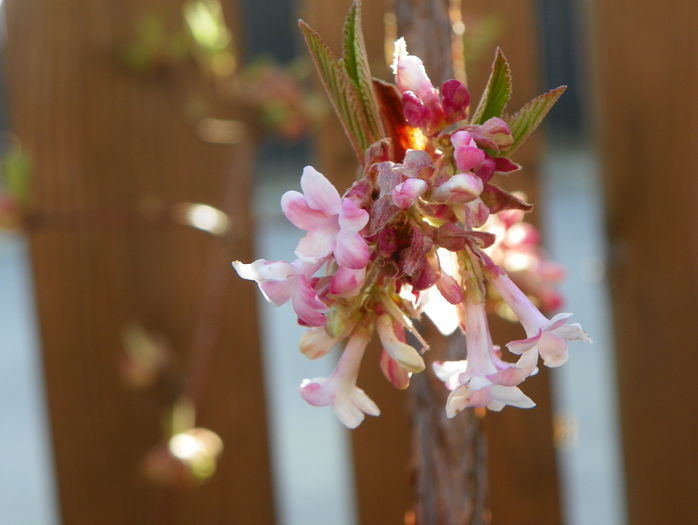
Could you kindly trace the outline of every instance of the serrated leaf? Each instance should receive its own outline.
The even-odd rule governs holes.
[[[510,127],[514,141],[512,145],[504,154],[509,155],[515,151],[535,130],[566,89],[567,86],[561,86],[534,98],[527,103],[517,112],[513,115],[505,118]]]
[[[369,142],[372,143],[384,137],[384,134],[372,85],[372,79],[361,26],[361,0],[355,0],[349,10],[345,19],[344,28],[343,64],[357,91],[361,104],[364,117],[368,127],[369,137]]]
[[[497,48],[490,75],[485,89],[471,120],[471,124],[481,124],[490,118],[501,116],[512,94],[512,83],[510,66],[505,56],[500,48]]]
[[[354,85],[343,66],[339,63],[333,54],[317,33],[300,19],[299,24],[309,52],[312,58],[325,90],[341,122],[347,136],[360,162],[364,160],[363,152],[371,144],[367,130],[367,126],[358,94]]]

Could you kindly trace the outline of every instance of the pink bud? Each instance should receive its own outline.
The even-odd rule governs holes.
[[[480,166],[485,160],[485,152],[476,147],[463,146],[456,148],[454,154],[457,168],[459,172],[467,172],[472,171],[480,167]]]
[[[382,373],[395,388],[403,390],[409,387],[411,374],[403,368],[383,349],[379,363]]]
[[[416,95],[411,91],[407,91],[402,94],[403,113],[407,121],[411,126],[420,128],[422,127],[426,127],[430,119],[430,113],[428,109]]]
[[[446,81],[441,88],[443,108],[447,119],[451,122],[455,122],[464,119],[467,115],[467,109],[470,102],[470,94],[468,90],[462,83],[454,79]]]
[[[396,186],[391,192],[391,194],[393,201],[398,208],[406,209],[413,205],[421,195],[425,193],[428,188],[428,184],[423,180],[415,178],[409,178]]]
[[[337,343],[338,339],[331,337],[327,332],[324,327],[312,327],[305,332],[301,338],[299,345],[300,347],[300,351],[310,359],[317,359],[327,354]]]
[[[458,284],[454,278],[446,273],[442,272],[440,278],[437,280],[436,285],[439,291],[448,302],[455,305],[461,304],[464,299],[464,295],[462,287]]]
[[[480,178],[471,173],[459,173],[450,178],[432,192],[432,198],[435,202],[456,203],[465,203],[475,200],[483,190],[483,183]]]

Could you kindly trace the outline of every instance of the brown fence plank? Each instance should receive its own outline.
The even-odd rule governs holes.
[[[157,489],[144,479],[140,468],[145,454],[161,437],[161,416],[172,399],[171,391],[129,392],[118,377],[122,328],[132,320],[165,334],[172,343],[175,363],[181,369],[186,362],[200,300],[211,267],[228,267],[231,256],[248,259],[251,255],[247,196],[253,149],[249,142],[232,147],[203,144],[184,117],[181,95],[166,74],[138,77],[124,67],[119,57],[138,17],[148,9],[157,9],[169,23],[181,17],[181,2],[24,0],[7,2],[8,30],[7,56],[12,125],[34,165],[34,202],[40,218],[29,235],[62,520],[65,525],[92,524],[214,523],[264,525],[274,523],[256,318],[252,308],[255,291],[230,273],[223,283],[226,299],[220,313],[223,326],[203,391],[198,423],[217,431],[226,444],[217,475],[210,483],[192,491],[176,493]],[[233,244],[162,221],[149,220],[144,210],[156,213],[179,201],[206,202],[223,207],[222,195],[229,176],[235,177],[239,192],[230,210],[239,232]]]
[[[680,0],[669,5],[660,2],[619,0],[614,2],[594,2],[595,68],[599,106],[598,118],[606,195],[610,246],[610,282],[613,299],[621,420],[627,489],[628,521],[633,525],[652,525],[660,523],[698,523],[695,493],[698,482],[698,421],[694,415],[698,400],[695,372],[698,306],[698,224],[695,213],[698,191],[698,152],[695,141],[698,118],[698,72],[696,68],[698,4],[690,0]]]

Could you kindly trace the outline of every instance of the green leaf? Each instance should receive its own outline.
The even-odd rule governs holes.
[[[477,108],[471,120],[471,124],[480,124],[493,117],[500,117],[502,114],[512,94],[512,83],[510,67],[508,61],[500,48],[497,48],[495,58],[492,65],[491,72],[488,82],[480,100]]]
[[[561,86],[534,98],[524,105],[519,111],[512,115],[505,118],[510,127],[514,141],[504,154],[508,156],[516,150],[535,130],[566,89],[567,86]]]
[[[372,77],[369,66],[361,24],[361,0],[355,0],[349,10],[345,19],[344,28],[343,64],[358,93],[365,121],[368,126],[369,142],[374,143],[384,136],[384,134],[372,85]]]
[[[299,24],[308,49],[326,92],[360,161],[363,162],[364,158],[363,152],[371,143],[359,96],[353,83],[348,74],[316,32],[300,19]]]

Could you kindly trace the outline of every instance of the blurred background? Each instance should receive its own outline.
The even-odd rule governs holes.
[[[3,61],[0,82],[0,315],[0,525],[146,524],[317,525],[399,525],[409,507],[409,424],[405,393],[393,391],[372,362],[364,368],[361,385],[384,410],[350,434],[325,410],[307,406],[296,393],[302,378],[326,375],[333,367],[332,358],[310,362],[295,349],[301,332],[289,307],[273,309],[229,268],[231,259],[287,258],[301,235],[281,215],[278,203],[283,190],[297,188],[302,166],[311,163],[343,188],[354,178],[354,158],[317,84],[294,22],[301,15],[339,51],[346,0],[0,0]],[[515,158],[526,167],[513,183],[537,203],[534,215],[551,257],[565,265],[564,305],[596,340],[593,346],[572,345],[570,363],[526,382],[537,409],[485,415],[492,525],[698,525],[698,436],[696,370],[698,295],[698,132],[698,4],[694,1],[602,0],[438,0],[458,13],[451,30],[463,38],[471,93],[481,92],[496,45],[503,47],[513,67],[515,108],[542,91],[564,83],[570,86],[540,133]],[[389,80],[387,61],[396,33],[393,1],[375,0],[364,4],[364,25],[373,74]],[[518,333],[500,321],[494,338]]]

